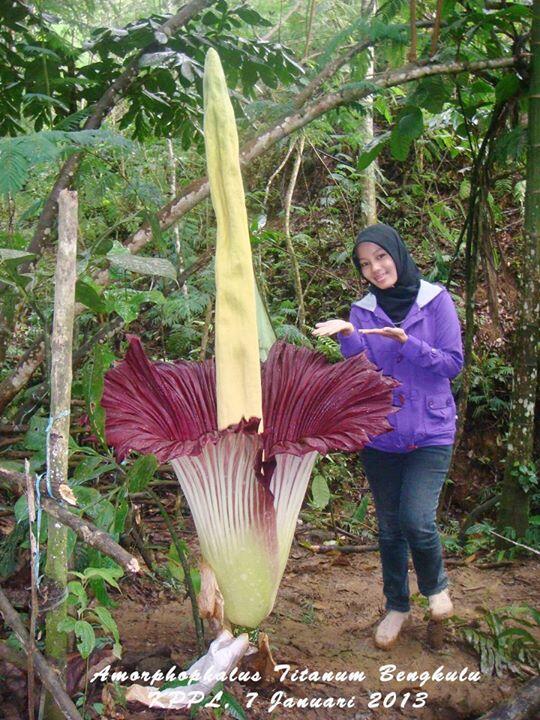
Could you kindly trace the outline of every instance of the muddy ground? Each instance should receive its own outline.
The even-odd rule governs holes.
[[[287,720],[348,718],[352,720],[414,718],[445,720],[473,719],[514,694],[522,681],[510,672],[499,678],[481,675],[479,680],[381,681],[382,667],[395,664],[397,671],[432,673],[442,665],[444,672],[480,673],[478,657],[460,638],[460,625],[478,622],[483,610],[524,603],[538,605],[540,586],[537,560],[521,560],[499,567],[482,570],[478,564],[447,564],[457,616],[445,623],[444,642],[440,649],[434,650],[428,637],[425,601],[418,593],[414,571],[410,568],[410,582],[413,595],[412,621],[403,633],[400,643],[389,651],[377,650],[372,641],[374,629],[384,611],[378,552],[329,555],[314,554],[295,542],[274,610],[261,629],[268,633],[276,662],[290,665],[292,670],[365,672],[364,681],[303,682],[287,679],[268,688],[246,687],[237,682],[228,684],[227,689],[239,699],[244,707],[251,698],[247,716],[254,719],[273,717]],[[167,591],[159,591],[145,579],[123,584],[123,596],[115,613],[128,664],[147,669],[165,669],[175,662],[179,668],[186,668],[196,658],[195,639],[188,601],[179,601]],[[300,698],[342,698],[350,704],[347,708],[286,707],[276,703],[275,693],[293,703]],[[131,710],[126,717],[134,720],[187,717],[181,711]],[[200,717],[212,717],[209,710],[200,713]]]

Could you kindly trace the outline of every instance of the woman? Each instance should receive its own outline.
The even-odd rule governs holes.
[[[428,597],[431,617],[438,620],[448,617],[454,612],[448,589],[448,580],[443,564],[441,543],[436,524],[436,512],[440,493],[450,462],[455,432],[455,406],[449,381],[461,371],[463,360],[459,321],[452,299],[444,287],[424,281],[398,232],[388,225],[378,224],[366,228],[358,235],[353,252],[353,262],[370,285],[370,293],[352,305],[349,322],[335,319],[317,324],[313,334],[320,337],[337,333],[343,355],[347,357],[363,352],[386,374],[392,376],[402,384],[394,390],[394,403],[399,409],[388,418],[394,430],[374,438],[362,451],[361,456],[374,499],[379,527],[379,542],[387,613],[376,630],[375,645],[386,650],[394,644],[410,611],[408,575],[408,547],[411,551],[420,592]]]

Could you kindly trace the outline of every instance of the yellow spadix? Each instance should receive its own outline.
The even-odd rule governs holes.
[[[217,224],[215,272],[216,280],[215,351],[218,428],[223,429],[238,422],[243,418],[262,417],[262,397],[257,322],[255,287],[247,214],[239,158],[238,138],[234,113],[219,56],[215,50],[210,49],[206,57],[204,75],[204,129],[208,175]]]

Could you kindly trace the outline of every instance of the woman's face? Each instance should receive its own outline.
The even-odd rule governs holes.
[[[362,242],[356,250],[359,261],[362,274],[368,282],[380,289],[384,290],[394,286],[397,282],[398,278],[396,266],[391,256],[380,246],[371,242]]]

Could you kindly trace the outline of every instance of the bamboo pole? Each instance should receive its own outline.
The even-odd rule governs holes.
[[[47,689],[56,704],[55,708],[59,713],[58,717],[70,720],[83,720],[74,704],[67,694],[62,684],[53,670],[39,651],[35,648],[32,652],[35,668],[40,677],[43,684]],[[11,628],[21,643],[26,653],[29,653],[29,636],[18,614],[11,605],[5,594],[0,588],[0,612],[4,619],[5,624]],[[1,655],[9,660],[8,654],[2,650]]]
[[[60,487],[67,484],[72,372],[72,352],[75,297],[78,212],[77,192],[64,190],[60,193],[58,203],[59,225],[55,288],[54,313],[52,338],[50,419],[47,434],[47,477],[49,492],[54,498],[59,495]],[[55,583],[63,598],[58,605],[46,614],[46,631],[45,648],[47,657],[54,662],[61,678],[65,676],[68,646],[68,634],[58,629],[59,623],[67,617],[67,574],[68,567],[67,546],[68,527],[49,517],[48,528],[47,557],[45,575]],[[45,704],[45,720],[61,720],[63,714],[55,703],[53,695],[48,694]]]

